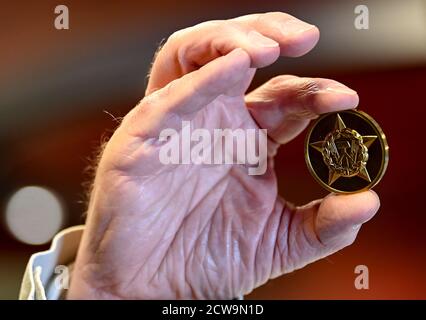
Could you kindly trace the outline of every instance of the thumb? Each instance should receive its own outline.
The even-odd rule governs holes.
[[[273,278],[303,267],[308,264],[332,254],[353,243],[359,231],[361,225],[372,218],[377,212],[380,206],[379,198],[375,192],[369,191],[360,193],[347,195],[331,194],[323,199],[314,201],[304,206],[292,209],[287,203],[277,220],[281,221],[275,244],[275,252],[279,252],[279,255],[272,255],[272,271],[270,277]]]
[[[371,219],[379,209],[380,205],[380,201],[378,195],[373,191],[366,192],[349,195],[341,195],[331,194],[324,199],[319,207],[315,222],[315,231],[320,241],[325,245],[335,245],[343,247],[346,241],[354,240],[361,225]]]

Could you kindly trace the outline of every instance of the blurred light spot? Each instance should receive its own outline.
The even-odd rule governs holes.
[[[34,186],[29,186],[20,189],[13,194],[9,200],[6,209],[6,224],[10,231],[16,238],[22,242],[30,244],[42,244],[50,241],[55,234],[59,231],[62,226],[64,219],[64,211],[60,200],[54,193],[45,188]]]

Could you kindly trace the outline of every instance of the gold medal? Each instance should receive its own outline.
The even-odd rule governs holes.
[[[355,110],[350,110],[326,114],[317,119],[310,129],[305,142],[305,157],[309,170],[318,183],[329,191],[337,193],[353,193],[368,190],[375,186],[382,178],[387,168],[389,156],[389,149],[385,135],[375,120],[364,112]]]

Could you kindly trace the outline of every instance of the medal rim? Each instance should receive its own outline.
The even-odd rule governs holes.
[[[365,112],[360,110],[354,109],[356,110],[344,110],[336,112],[327,113],[322,115],[316,119],[309,129],[305,139],[305,161],[307,165],[308,169],[310,173],[319,184],[328,191],[333,193],[346,194],[352,194],[361,192],[369,190],[376,186],[380,182],[384,175],[387,169],[389,160],[389,148],[386,136],[378,123],[369,115]],[[317,124],[323,119],[334,114],[338,114],[341,113],[351,113],[361,117],[364,120],[370,123],[377,132],[377,135],[380,141],[381,150],[383,155],[380,168],[379,173],[367,186],[361,189],[352,191],[347,191],[336,189],[321,180],[317,174],[312,166],[309,155],[310,138],[313,131]]]

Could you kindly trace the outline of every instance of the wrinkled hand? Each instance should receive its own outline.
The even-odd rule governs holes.
[[[271,64],[281,56],[295,57],[303,55],[313,48],[319,39],[318,29],[287,14],[275,13],[255,14],[224,21],[210,21],[174,33],[159,52],[154,62],[145,98],[127,114],[107,145],[99,163],[88,210],[88,220],[79,250],[68,298],[176,299],[233,298],[250,292],[270,279],[292,271],[333,253],[354,242],[360,225],[372,217],[379,209],[379,199],[373,191],[349,195],[332,195],[296,208],[278,196],[276,177],[273,168],[273,157],[278,146],[296,137],[312,119],[323,113],[356,107],[358,100],[356,92],[333,80],[314,78],[302,78],[287,75],[274,78],[249,94],[245,93],[257,69]],[[179,129],[183,120],[191,121],[193,128],[244,128],[265,128],[269,132],[267,169],[264,175],[248,175],[245,165],[162,165],[159,160],[159,149],[165,144],[157,138],[163,128]]]

